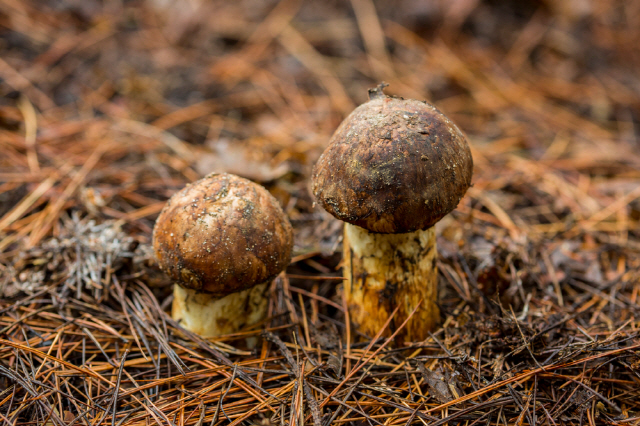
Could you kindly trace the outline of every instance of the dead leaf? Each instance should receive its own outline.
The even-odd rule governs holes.
[[[289,166],[285,163],[281,163],[276,166],[271,165],[268,161],[260,161],[253,157],[246,147],[241,144],[233,143],[226,139],[221,139],[208,145],[213,151],[210,153],[202,153],[196,163],[196,170],[202,175],[206,175],[210,173],[230,173],[238,175],[257,182],[269,182],[281,177],[289,171]]]

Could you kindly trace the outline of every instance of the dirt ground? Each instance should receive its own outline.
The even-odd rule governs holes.
[[[603,0],[261,1],[149,0],[0,0],[0,423],[15,425],[442,425],[640,425],[640,0]],[[342,119],[367,98],[367,89],[385,81],[387,94],[430,101],[466,133],[474,159],[473,184],[455,211],[437,223],[441,324],[425,341],[397,343],[360,334],[345,322],[340,275],[342,224],[314,204],[309,181],[312,167]],[[270,287],[270,318],[257,328],[217,339],[201,339],[170,319],[171,283],[156,267],[150,244],[154,220],[171,194],[210,172],[231,172],[263,184],[278,199],[295,227],[293,263]],[[258,335],[261,343],[251,351],[244,341]]]

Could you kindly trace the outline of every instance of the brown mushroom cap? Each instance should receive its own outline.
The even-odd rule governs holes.
[[[272,279],[290,263],[293,240],[292,227],[276,199],[263,187],[250,181],[231,174],[212,174],[187,186],[170,198],[157,219],[153,234],[153,243],[155,254],[161,268],[177,283],[184,287],[209,293],[219,297],[244,290]]]
[[[470,185],[473,168],[473,161],[467,141],[457,126],[433,106],[425,102],[385,96],[381,87],[369,91],[371,100],[355,109],[341,124],[334,134],[329,145],[316,164],[313,171],[313,192],[318,202],[336,218],[377,233],[405,233],[429,228],[456,207]]]

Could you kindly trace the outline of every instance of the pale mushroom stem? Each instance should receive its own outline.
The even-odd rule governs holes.
[[[395,308],[400,307],[385,335],[389,335],[400,325],[422,300],[421,305],[402,331],[397,336],[397,341],[422,341],[428,337],[428,332],[432,330],[439,320],[439,310],[437,304],[437,282],[436,243],[434,227],[410,233],[396,234],[386,234],[372,233],[360,227],[346,223],[344,233],[344,290],[351,320],[360,331],[371,337],[381,329]]]
[[[244,328],[258,323],[267,317],[268,299],[266,295],[269,282],[255,286],[249,289],[220,297],[216,297],[209,294],[185,288],[177,284],[174,285],[174,298],[172,308],[172,317],[185,328],[203,337],[214,337],[234,333]]]

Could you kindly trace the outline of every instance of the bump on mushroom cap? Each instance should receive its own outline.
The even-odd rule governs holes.
[[[377,233],[405,233],[429,228],[456,207],[470,185],[473,169],[473,161],[467,141],[456,125],[433,106],[423,101],[409,100],[383,95],[381,86],[370,91],[371,100],[359,106],[343,121],[332,137],[329,145],[317,162],[313,171],[313,192],[318,202],[331,214],[341,220]]]
[[[230,174],[211,174],[200,180],[188,185],[170,198],[157,219],[153,233],[153,247],[160,267],[177,283],[184,287],[220,296],[237,292],[271,280],[289,265],[293,243],[293,234],[291,224],[276,199],[263,187],[246,179]]]

